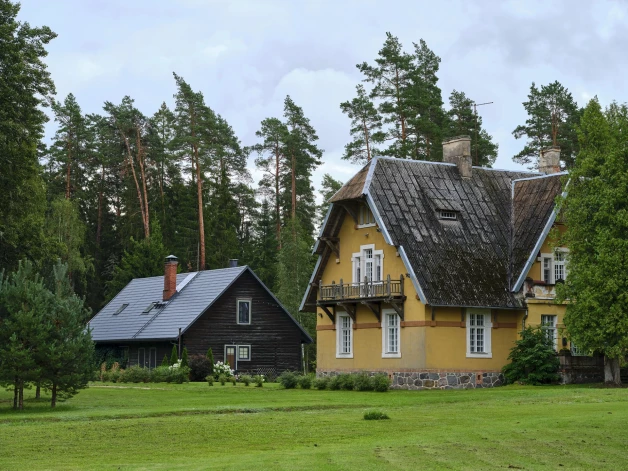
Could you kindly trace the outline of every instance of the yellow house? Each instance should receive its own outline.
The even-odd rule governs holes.
[[[393,387],[415,389],[492,387],[503,383],[501,369],[523,326],[543,325],[559,350],[568,347],[561,328],[565,306],[554,304],[554,286],[567,276],[566,248],[551,246],[548,235],[553,227],[563,228],[556,218],[555,199],[562,189],[564,173],[559,172],[559,148],[546,149],[541,158],[540,173],[506,171],[471,166],[469,136],[463,136],[444,142],[444,162],[439,163],[377,157],[365,166],[334,195],[314,250],[319,257],[300,309],[317,313],[317,375],[359,371],[387,372],[393,381]]]

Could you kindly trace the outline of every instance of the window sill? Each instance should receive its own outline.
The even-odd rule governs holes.
[[[401,354],[400,352],[398,353],[384,353],[382,354],[382,358],[401,358]]]
[[[243,323],[237,322],[237,325],[247,325],[245,326],[251,325],[250,321],[249,323]]]
[[[492,353],[467,353],[466,356],[468,358],[483,358],[488,359],[492,358]]]
[[[355,226],[359,229],[364,228],[375,227],[376,225],[376,223],[371,223],[367,224],[359,224]]]
[[[353,353],[349,354],[338,354],[337,352],[336,357],[338,359],[352,359],[353,357]]]

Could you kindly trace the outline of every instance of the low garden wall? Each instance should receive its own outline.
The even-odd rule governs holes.
[[[569,350],[559,351],[561,383],[566,384],[599,383],[604,381],[604,358],[602,355],[588,356],[572,356]]]

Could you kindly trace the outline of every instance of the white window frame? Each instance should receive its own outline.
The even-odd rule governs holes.
[[[552,253],[541,253],[541,280],[548,284],[556,284],[556,265],[562,265],[564,274],[563,281],[567,278],[568,274],[568,269],[567,265],[566,256],[569,251],[567,248],[558,248]],[[555,254],[559,252],[565,257],[562,261],[556,261]],[[546,260],[549,264],[548,268],[549,270],[549,279],[545,276]]]
[[[237,324],[242,325],[250,325],[252,320],[252,299],[250,298],[237,298],[236,303],[236,320]],[[245,323],[240,321],[239,312],[240,314],[240,303],[242,302],[248,302],[249,304],[249,315],[248,322]]]
[[[236,358],[237,362],[244,361],[251,361],[252,352],[251,345],[249,344],[243,344],[241,345],[236,345]],[[248,350],[248,358],[241,358],[240,355],[240,348],[247,348]]]
[[[384,309],[382,312],[382,358],[401,358],[401,344],[400,340],[401,324],[400,326],[401,320],[398,314],[392,309]],[[396,351],[390,351],[390,335],[389,337],[391,327],[390,322],[392,316],[396,321]]]
[[[142,368],[146,367],[146,348],[144,347],[139,347],[137,353],[137,362],[138,366]],[[144,361],[142,364],[140,361],[140,352],[142,352],[143,353]]]
[[[376,224],[375,220],[374,215],[370,208],[367,204],[361,204],[358,210],[358,222],[357,227],[360,228],[374,227]],[[373,221],[371,222],[363,222],[366,220]]]
[[[372,250],[373,258],[373,270],[372,275],[373,279],[373,283],[382,283],[384,276],[384,255],[383,250],[375,250],[375,244],[369,244],[360,246],[360,252],[352,254],[352,283],[359,283],[364,281],[364,276],[366,272],[366,250]],[[379,266],[379,270],[380,280],[377,280],[377,270]],[[359,270],[359,278],[358,275],[358,268]]]
[[[556,351],[558,347],[558,329],[557,325],[558,317],[557,315],[547,314],[541,314],[541,329],[545,332],[552,331],[553,345]]]
[[[353,321],[349,315],[343,312],[337,312],[336,317],[336,358],[353,358],[354,351],[353,348]],[[344,329],[341,326],[344,319],[348,319],[349,327],[348,326],[349,336],[349,352],[342,352],[343,341],[342,337]]]
[[[492,344],[491,340],[492,334],[492,318],[490,309],[467,309],[466,316],[466,342],[467,346],[466,353],[466,358],[492,358]],[[476,326],[471,325],[472,315],[482,315],[484,316],[482,328],[484,329],[483,341],[484,345],[484,352],[471,352],[471,329],[477,329]]]

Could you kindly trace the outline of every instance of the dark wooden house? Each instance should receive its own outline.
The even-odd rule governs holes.
[[[206,353],[212,347],[214,360],[228,362],[235,371],[259,373],[302,369],[302,344],[312,343],[312,339],[248,266],[237,266],[237,261],[232,262],[229,268],[177,274],[177,258],[169,255],[166,259],[164,276],[134,279],[89,322],[96,347],[113,349],[121,357],[128,358],[128,364],[151,368],[160,365],[165,355],[170,355],[174,344],[180,352],[186,347],[189,355]]]

